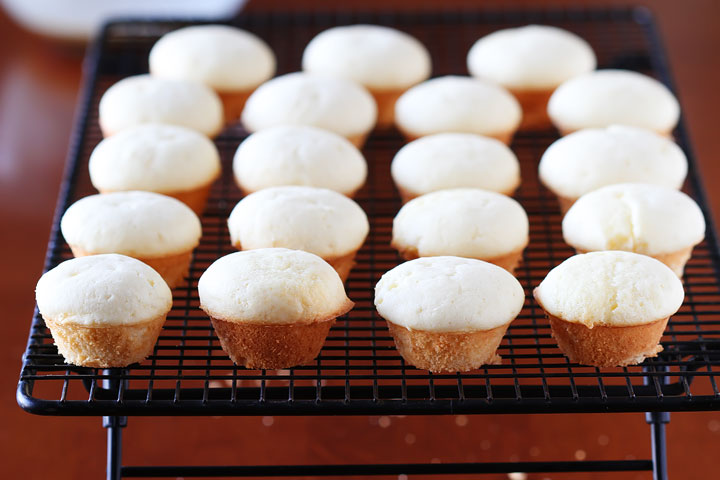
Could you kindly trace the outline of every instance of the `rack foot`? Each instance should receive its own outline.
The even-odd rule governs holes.
[[[651,427],[652,448],[653,470],[653,480],[668,480],[667,465],[665,429],[665,425],[670,421],[670,412],[653,412],[651,413],[646,413],[646,421]]]
[[[107,480],[118,480],[121,478],[122,458],[122,428],[127,427],[127,417],[123,416],[103,416],[103,427],[107,429],[107,459],[106,476]]]

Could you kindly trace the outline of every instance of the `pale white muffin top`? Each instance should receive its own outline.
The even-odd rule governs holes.
[[[591,192],[579,198],[569,210],[563,219],[562,226],[563,235],[566,243],[578,249],[587,251],[608,250],[622,250],[651,255],[670,253],[696,245],[703,240],[705,232],[705,221],[699,206],[686,194],[670,188],[654,185],[636,183],[610,185]]]
[[[195,213],[183,203],[176,199],[155,193],[138,191],[129,191],[87,196],[71,205],[61,219],[61,231],[67,243],[72,246],[77,246],[91,254],[108,253],[117,253],[135,257],[149,258],[183,253],[191,250],[198,245],[202,232],[200,221]]]
[[[398,186],[416,195],[420,195],[443,189],[466,187],[477,188],[499,192],[511,192],[520,184],[520,167],[516,156],[505,144],[495,139],[467,133],[442,133],[422,137],[403,146],[395,156],[391,165],[392,178]]]
[[[428,80],[413,87],[400,96],[395,105],[395,120],[399,128],[416,136],[420,136],[444,132],[461,132],[491,135],[515,130],[521,122],[522,113],[519,103],[507,90],[495,84],[470,77],[460,76],[445,76]]]
[[[399,248],[406,247],[416,247],[419,257],[451,255],[474,258],[489,259],[511,253],[527,246],[529,226],[528,217],[520,204],[511,198],[498,193],[477,189],[450,189],[430,193],[413,199],[402,207],[393,221],[393,244]]]
[[[377,107],[373,98],[367,90],[359,84],[345,79],[317,75],[301,72],[295,72],[274,78],[263,84],[251,94],[246,103],[242,115],[242,124],[252,132],[279,125],[309,125],[326,129],[347,137],[365,134],[374,127],[377,115]]]
[[[687,158],[681,149],[672,141],[653,132],[640,128],[615,125],[606,128],[580,130],[557,140],[544,153],[539,164],[539,176],[542,183],[556,194],[570,198],[575,198],[603,186],[618,183],[639,182],[660,185],[677,189],[681,188],[687,173]]]
[[[510,323],[521,311],[525,297],[523,289],[517,279],[501,267],[479,260],[447,256],[420,258],[403,263],[385,273],[375,287],[375,305],[380,315],[391,323],[415,330],[441,332],[467,332],[488,330]]]
[[[529,25],[521,27],[505,29],[493,32],[477,40],[468,53],[467,65],[471,75],[495,82],[508,88],[517,89],[552,89],[573,77],[594,70],[596,66],[596,57],[591,47],[585,40],[571,32],[556,27],[540,25]]]
[[[205,84],[217,91],[228,92],[251,89],[272,77],[275,73],[276,63],[275,57],[269,46],[257,36],[245,30],[225,25],[197,25],[178,29],[162,36],[154,45],[149,56],[149,67],[151,75],[162,78],[196,81]]]
[[[550,271],[534,292],[536,300],[546,312],[565,321],[582,324],[590,328],[597,326],[631,326],[649,323],[666,318],[676,313],[685,298],[682,283],[671,269],[656,259],[636,253],[616,251],[604,251],[572,256]]]
[[[221,167],[219,154],[213,142],[206,137],[192,130],[178,126],[158,124],[146,124],[132,127],[118,134],[101,141],[92,152],[89,162],[90,178],[96,189],[105,191],[142,190],[170,193],[194,189],[209,184],[219,176]]]
[[[147,74],[126,77],[113,85],[103,94],[99,104],[99,121],[105,135],[113,135],[132,126],[148,123],[163,123],[184,126],[211,137],[219,133],[223,125],[223,109],[221,101],[215,92],[207,86],[196,82],[155,78]]]
[[[305,49],[302,60],[302,70],[318,74],[341,77],[357,82],[369,88],[378,90],[407,88],[428,78],[431,72],[431,59],[429,53],[422,43],[412,36],[396,29],[377,25],[352,25],[331,28],[320,33],[309,42]]]
[[[233,245],[244,250],[272,247],[281,247],[307,251],[327,259],[342,256],[358,250],[364,242],[369,230],[369,223],[366,215],[360,206],[352,200],[341,194],[327,189],[299,186],[282,186],[264,189],[249,195],[242,199],[234,208],[228,220],[228,227]]]
[[[201,307],[209,316],[231,322],[263,324],[277,324],[310,323],[329,320],[348,311],[353,303],[347,298],[342,281],[335,270],[318,256],[303,251],[280,248],[268,248],[233,253],[216,260],[201,276],[198,285]]]
[[[36,289],[36,299],[40,313],[45,318],[64,324],[73,324],[99,327],[142,323],[166,314],[171,309],[172,303],[171,291],[161,276],[154,270],[143,262],[123,255],[113,254],[104,254],[76,258],[65,261],[43,275],[38,282]]]
[[[680,107],[677,100],[667,87],[653,78],[633,71],[607,69],[595,71],[572,78],[557,88],[548,102],[548,114],[555,125],[566,130],[574,130],[593,127],[602,127],[614,124],[630,125],[644,128],[665,134],[669,133],[677,124],[680,113]]]
[[[289,185],[301,185],[327,188],[348,195],[353,193],[365,183],[367,172],[367,164],[361,152],[344,137],[332,132],[311,126],[290,126],[272,127],[255,133],[246,138],[238,148],[233,161],[233,170],[236,182],[243,190],[251,192],[274,186]]]

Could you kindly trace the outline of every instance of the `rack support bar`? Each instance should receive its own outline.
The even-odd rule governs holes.
[[[103,427],[107,429],[107,459],[106,476],[107,480],[120,480],[121,476],[122,462],[122,428],[127,427],[127,417],[123,416],[103,416]]]
[[[667,465],[667,454],[666,445],[665,426],[670,420],[670,412],[653,412],[651,413],[646,413],[646,422],[650,425],[651,431],[652,447],[653,469],[653,480],[668,480]]]

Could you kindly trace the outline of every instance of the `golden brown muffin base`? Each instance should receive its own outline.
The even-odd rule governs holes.
[[[206,185],[191,190],[168,192],[155,192],[177,199],[184,203],[190,208],[199,216],[204,212],[214,179]],[[98,189],[99,192],[103,194],[116,192],[118,190],[112,190]]]
[[[224,123],[227,125],[240,122],[241,115],[245,104],[248,98],[254,89],[231,92],[224,92],[216,91],[223,105]]]
[[[567,212],[577,200],[577,198],[566,197],[557,195],[558,202],[561,213],[561,217],[564,217]]]
[[[406,362],[416,367],[434,372],[463,372],[473,370],[485,364],[494,364],[499,363],[499,358],[496,354],[497,349],[510,323],[490,330],[470,332],[436,332],[416,330],[411,330],[388,321],[388,328],[395,341],[396,348]]]
[[[359,149],[362,149],[365,145],[368,134],[366,132],[365,134],[361,134],[348,136],[346,137],[348,141],[350,141],[353,145]]]
[[[488,258],[468,257],[466,258],[473,258],[497,265],[503,268],[513,275],[517,266],[521,261],[523,252],[525,247],[519,249],[503,255]],[[418,247],[412,246],[399,245],[393,241],[390,245],[396,249],[405,260],[412,260],[420,258],[417,248]],[[448,253],[447,255],[453,255]]]
[[[243,188],[237,181],[237,178],[235,183],[236,183],[243,197],[259,191],[260,190],[251,190]],[[354,198],[357,193],[362,187],[362,185],[356,189],[352,191],[346,192],[337,192],[349,198]],[[317,187],[320,188],[327,188],[325,187]],[[281,185],[275,185],[278,186],[283,186]],[[265,188],[270,188],[269,186]]]
[[[681,278],[683,277],[685,265],[692,255],[693,248],[692,246],[677,251],[663,254],[647,255],[660,261],[672,269],[677,276]],[[576,253],[581,254],[588,253],[588,251],[576,248]]]
[[[343,282],[344,283],[347,279],[351,270],[355,264],[354,260],[357,253],[357,249],[344,255],[336,257],[322,257],[328,264],[334,268]],[[244,250],[240,242],[237,242],[232,245],[239,250]]]
[[[339,257],[329,258],[322,258],[334,268],[340,277],[344,284],[347,279],[350,272],[355,264],[355,258],[357,253],[357,249],[345,255]]]
[[[511,144],[515,131],[508,131],[495,133],[491,134],[481,134],[484,136],[497,139],[507,145]],[[396,126],[398,130],[403,136],[407,142],[413,141],[430,134],[420,135],[415,134],[408,131],[404,129],[396,123]],[[435,133],[442,133],[440,132],[432,132]]]
[[[328,320],[306,324],[272,325],[266,325],[232,322],[210,317],[222,347],[234,363],[253,369],[278,369],[307,364],[317,357],[332,325],[336,321],[334,317]]]
[[[534,131],[552,128],[552,123],[547,113],[547,104],[555,88],[551,89],[508,89],[513,94],[520,104],[522,108],[523,115],[519,130],[524,131]]]
[[[386,130],[392,128],[394,124],[394,118],[395,104],[397,100],[405,91],[405,89],[393,89],[381,90],[369,89],[377,105],[378,114],[375,128],[378,130]]]
[[[565,136],[575,132],[582,129],[572,128],[568,128],[562,127],[557,124],[553,122],[553,124],[560,134],[560,136]],[[671,140],[674,140],[674,137],[672,133],[672,129],[668,131],[654,131],[654,132]],[[601,128],[599,127],[592,127],[595,128]],[[591,127],[586,127],[589,128]]]
[[[613,367],[640,364],[645,358],[654,357],[664,349],[659,343],[669,318],[657,320],[647,324],[631,326],[597,326],[590,328],[582,324],[565,321],[546,312],[551,326],[551,332],[562,352],[573,362],[585,365],[601,367]]]
[[[189,266],[191,262],[193,250],[191,250],[177,254],[155,257],[144,257],[128,255],[139,260],[148,265],[160,274],[171,289],[176,287],[183,282],[189,271]],[[75,257],[80,257],[94,255],[98,253],[89,252],[78,246],[70,245],[71,251]]]
[[[213,181],[196,189],[183,191],[169,192],[159,192],[180,200],[193,210],[198,216],[202,215],[205,209],[210,193]]]
[[[99,123],[100,128],[103,138],[107,138],[117,133],[122,130],[115,131],[110,130],[103,125],[102,119],[100,118]],[[223,125],[220,125],[216,130],[206,135],[208,138],[213,139],[219,135],[223,128]],[[197,132],[205,135],[205,133],[199,131]],[[185,127],[188,128],[190,127]]]
[[[58,350],[67,362],[74,365],[97,368],[107,368],[124,367],[143,360],[152,353],[155,344],[164,324],[166,315],[162,315],[146,321],[130,325],[88,326],[56,322],[51,319],[45,318],[45,322],[50,330]]]
[[[402,187],[396,183],[395,185],[398,191],[403,205],[411,200],[425,194],[421,193],[417,193],[403,187]],[[497,192],[510,197],[513,195],[519,186],[519,184],[510,190]],[[432,193],[431,191],[426,193]]]

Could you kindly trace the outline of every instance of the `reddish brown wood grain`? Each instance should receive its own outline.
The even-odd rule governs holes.
[[[61,418],[32,416],[21,411],[13,398],[34,301],[34,286],[40,273],[68,143],[81,75],[82,53],[76,48],[61,47],[20,30],[0,12],[0,207],[2,267],[0,287],[4,309],[0,368],[3,394],[0,398],[0,448],[4,478],[103,478],[105,463],[105,435],[98,418]],[[290,418],[286,417],[216,418],[131,418],[124,445],[125,464],[232,464],[507,461],[522,460],[603,459],[648,458],[650,454],[649,430],[640,414],[601,415]],[[645,2],[654,10],[664,39],[695,152],[716,222],[720,213],[720,139],[716,125],[720,99],[715,86],[720,85],[720,67],[717,51],[720,46],[720,3],[709,0],[686,2],[658,0]],[[668,430],[670,478],[679,479],[713,479],[720,468],[720,459],[712,453],[720,440],[720,416],[716,413],[673,414]],[[623,1],[521,1],[488,2],[423,0],[395,2],[366,0],[342,2],[355,8],[426,8],[494,6],[504,8],[527,6],[594,4],[627,4]],[[276,9],[336,8],[337,1],[267,1],[250,3],[249,10]],[[578,479],[614,478],[619,479],[651,478],[648,474],[535,475],[529,478]]]

